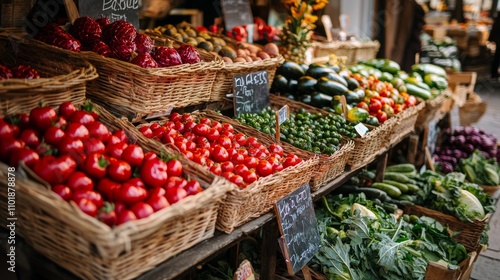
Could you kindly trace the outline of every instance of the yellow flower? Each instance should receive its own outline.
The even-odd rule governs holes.
[[[324,8],[329,1],[327,0],[316,0],[316,4],[312,4],[313,10],[319,10]]]
[[[307,4],[301,3],[299,7],[298,8],[294,7],[291,8],[291,13],[292,17],[297,18],[301,17],[306,13],[308,6]]]
[[[315,23],[318,19],[318,17],[314,15],[309,14],[305,14],[307,15],[304,15],[303,23],[304,21],[305,23],[310,24]]]
[[[283,3],[285,7],[289,7],[293,6],[297,7],[300,4],[301,0],[283,0]]]

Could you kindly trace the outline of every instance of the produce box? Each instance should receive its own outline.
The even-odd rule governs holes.
[[[293,153],[302,159],[300,163],[285,168],[280,171],[265,176],[261,176],[251,183],[231,181],[235,189],[228,193],[218,212],[216,227],[223,232],[230,233],[237,227],[242,225],[251,220],[258,217],[272,209],[275,202],[309,181],[317,164],[317,157],[308,158],[304,156],[302,151],[283,142],[282,147],[285,154]],[[241,126],[236,122],[213,111],[206,110],[187,114],[199,121],[204,118],[210,120],[211,123],[216,122],[220,124],[232,127],[234,135],[241,133],[248,139],[252,136],[257,137],[257,141],[264,146],[268,147],[275,142],[273,138],[267,135],[247,134],[244,126]],[[175,143],[164,146],[169,150],[178,154],[180,158],[189,161],[184,151],[180,153],[180,149]],[[166,122],[162,120],[146,124],[140,124],[134,133],[141,133],[139,131],[155,123],[164,126]],[[207,166],[204,168],[213,168],[207,165],[207,159],[202,163],[200,158],[192,157],[193,165],[196,159],[198,166]],[[156,140],[150,140],[158,143],[160,142]],[[224,162],[231,162],[229,159]],[[235,169],[237,164],[233,164]],[[210,158],[215,159],[213,155]],[[258,167],[254,168],[258,171]],[[224,176],[223,171],[221,175]]]
[[[328,56],[334,54],[337,56],[347,56],[347,65],[351,65],[356,64],[359,60],[365,60],[375,58],[379,48],[380,48],[380,43],[377,41],[360,42],[356,41],[344,41],[322,42],[317,41],[313,42],[314,56],[317,57]]]
[[[264,50],[262,46],[239,42],[224,35],[216,34],[206,31],[202,32],[198,32],[188,25],[179,24],[177,27],[169,26],[169,28],[173,28],[177,30],[183,29],[192,36],[185,36],[184,42],[189,42],[195,45],[199,49],[218,53],[223,56],[224,62],[222,68],[218,71],[214,82],[209,101],[222,101],[226,99],[226,94],[233,92],[233,78],[235,75],[246,74],[259,71],[266,71],[270,88],[277,69],[284,62],[284,58],[278,53],[276,48],[276,53],[265,53],[265,55],[256,59],[255,56]],[[162,34],[160,27],[153,30],[147,30],[144,32],[157,40],[178,40],[183,38]],[[236,57],[241,51],[248,49],[254,57],[246,60],[236,60],[242,57]],[[217,50],[215,46],[220,45],[222,49]],[[211,44],[210,48],[202,44]],[[169,30],[164,33],[169,34]],[[227,59],[230,55],[232,58]],[[247,55],[245,58],[251,57]]]
[[[461,126],[468,126],[473,124],[479,121],[486,111],[487,107],[487,103],[482,100],[480,96],[473,92],[469,94],[469,95],[467,100],[463,106],[459,108],[459,122]]]
[[[0,80],[0,115],[9,115],[24,112],[29,112],[30,109],[40,104],[54,107],[65,101],[70,101],[77,104],[83,103],[85,100],[87,82],[96,79],[98,76],[95,67],[89,63],[81,59],[74,59],[71,53],[60,53],[56,50],[37,44],[31,44],[30,41],[23,40],[19,37],[11,36],[2,32],[0,35],[0,64],[10,67],[18,65],[31,66],[39,73],[40,78],[29,79],[13,78]]]
[[[411,132],[415,129],[416,122],[418,117],[420,113],[426,106],[426,102],[421,102],[415,106],[407,108],[393,117],[397,119],[397,124],[393,126],[391,133],[388,136],[387,142],[391,145],[399,142]]]
[[[182,200],[156,212],[145,218],[125,223],[112,228],[81,211],[75,203],[68,203],[44,185],[27,177],[21,168],[15,170],[16,233],[23,237],[30,246],[56,263],[82,279],[132,279],[152,269],[160,263],[204,240],[213,236],[218,210],[227,193],[233,189],[232,185],[189,163],[183,163],[184,175],[197,180],[205,189],[197,194],[186,197]],[[0,167],[0,176],[3,187],[0,192],[1,200],[0,206],[2,219],[7,219],[7,199],[12,196],[7,191],[8,178],[12,178],[12,170],[1,162]],[[100,121],[112,130],[122,129],[126,131],[133,129],[126,120],[116,118],[100,108]],[[146,151],[153,151],[160,154],[169,155],[167,150],[163,150],[153,141],[130,134],[129,139],[134,140]]]
[[[444,103],[447,99],[451,99],[446,90],[445,91],[435,98],[426,100],[425,105],[423,109],[419,111],[415,124],[415,128],[420,130],[426,128],[432,120],[433,120],[438,116]]]
[[[476,256],[476,252],[470,252],[468,258],[461,262],[458,269],[450,269],[444,266],[434,262],[429,262],[426,272],[424,280],[440,280],[444,279],[455,280],[466,280],[470,279],[470,275]]]
[[[450,230],[456,231],[459,233],[454,236],[454,240],[464,245],[468,252],[475,252],[479,247],[480,237],[488,223],[491,216],[490,212],[481,220],[475,220],[474,223],[466,223],[454,217],[432,209],[416,205],[404,207],[403,211],[407,214],[421,216],[427,216],[450,228]]]

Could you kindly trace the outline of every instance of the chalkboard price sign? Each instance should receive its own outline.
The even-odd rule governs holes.
[[[249,1],[247,0],[221,0],[222,9],[224,16],[226,30],[229,31],[235,26],[241,26],[249,24],[253,24],[253,17]]]
[[[287,264],[288,272],[294,274],[301,270],[313,257],[320,248],[320,238],[317,226],[317,223],[310,191],[309,184],[305,184],[287,196],[277,201],[274,206],[280,230],[284,240],[283,249]]]
[[[234,82],[234,88],[235,94],[233,95],[235,114],[236,115],[243,113],[257,113],[270,106],[268,83],[268,75],[267,71],[259,71],[248,74],[235,75],[233,80]]]
[[[132,23],[139,30],[139,14],[140,0],[97,0],[99,1],[91,0],[79,0],[78,3],[80,16],[88,16],[95,19],[102,17],[107,17],[113,22],[119,20],[125,20]]]

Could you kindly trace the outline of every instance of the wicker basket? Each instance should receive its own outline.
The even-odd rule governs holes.
[[[425,101],[425,107],[419,111],[417,119],[415,123],[415,129],[423,129],[427,127],[431,121],[435,119],[441,111],[441,108],[446,99],[450,98],[447,94],[443,92],[442,94],[435,98],[431,99]]]
[[[475,252],[478,248],[481,235],[488,223],[491,216],[490,212],[481,220],[477,220],[472,223],[463,222],[454,217],[435,210],[416,205],[403,207],[404,213],[420,216],[429,216],[445,226],[448,226],[451,230],[460,232],[453,237],[454,240],[464,245],[468,252]]]
[[[356,64],[358,61],[363,60],[375,58],[380,46],[378,41],[365,42],[349,41],[335,41],[331,42],[313,42],[314,54],[315,57],[330,56],[328,55],[334,54],[337,56],[347,56],[347,64],[350,65]]]
[[[80,59],[75,59],[71,56],[37,45],[33,45],[16,37],[12,37],[5,34],[0,34],[0,62],[9,66],[17,64],[24,64],[29,65],[37,69],[41,76],[41,78],[31,80],[23,79],[8,79],[0,81],[0,115],[11,115],[19,113],[28,113],[31,109],[40,105],[56,107],[61,103],[65,101],[71,101],[76,104],[80,104],[85,101],[86,83],[98,77],[96,70],[90,63]]]
[[[34,249],[82,279],[132,279],[153,268],[162,262],[206,239],[213,236],[218,210],[228,191],[233,190],[233,185],[193,165],[184,165],[185,174],[199,181],[207,189],[196,195],[187,197],[181,201],[155,213],[148,217],[111,228],[80,211],[75,205],[67,203],[56,194],[37,182],[16,175],[16,212],[17,216],[16,233],[23,237]],[[0,179],[2,186],[0,207],[2,219],[6,220],[7,206],[7,166],[0,163]],[[114,118],[110,114],[101,112],[100,120],[111,129],[128,128],[127,121]],[[153,142],[141,137],[136,137],[137,143],[147,151],[152,147],[160,147]]]
[[[421,102],[415,106],[406,109],[401,112],[394,117],[397,119],[397,123],[394,126],[391,132],[386,139],[390,146],[399,142],[411,132],[414,131],[416,122],[420,112],[425,108],[427,102]]]

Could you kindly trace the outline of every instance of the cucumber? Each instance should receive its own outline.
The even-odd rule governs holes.
[[[310,94],[314,92],[315,90],[315,86],[317,82],[318,81],[314,78],[310,76],[301,76],[303,77],[299,78],[297,88],[298,93],[303,94]]]
[[[363,179],[374,180],[376,178],[376,174],[374,172],[367,170],[363,171],[362,171],[358,174],[358,178],[359,177]]]
[[[346,87],[348,87],[348,82],[342,77],[339,74],[335,73],[329,73],[323,76],[327,78],[330,80],[335,81],[340,83]]]
[[[413,84],[407,83],[406,85],[407,93],[417,97],[421,98],[425,100],[429,99],[431,96],[431,92],[418,86]]]
[[[385,201],[382,205],[382,209],[383,207],[385,211],[386,210],[389,213],[393,213],[397,211],[399,209],[398,205]]]
[[[409,190],[408,186],[406,184],[391,180],[385,180],[385,179],[381,182],[383,183],[391,185],[396,187],[403,193],[407,193]]]
[[[402,193],[399,188],[396,187],[391,185],[380,182],[375,182],[370,186],[372,187],[383,191],[387,193],[391,198],[395,198],[399,197]]]
[[[384,191],[376,188],[364,187],[358,187],[356,191],[357,192],[363,192],[366,196],[367,198],[374,199],[378,199],[381,201],[386,201],[388,198],[388,194]]]
[[[305,75],[305,73],[302,67],[298,64],[294,62],[290,61],[285,61],[278,70],[279,74],[283,75],[285,78],[290,79],[298,80],[301,77]]]
[[[434,74],[439,76],[446,77],[447,76],[446,71],[442,67],[432,64],[427,64],[423,63],[421,64],[415,64],[411,67],[412,72],[417,72],[424,76],[427,74]]]
[[[399,206],[410,206],[414,205],[414,203],[410,201],[404,200],[402,200],[391,198],[390,203],[393,203]]]
[[[405,175],[403,176],[411,177],[417,175],[417,171],[415,169],[414,171],[408,172],[402,172],[399,174]]]
[[[416,193],[421,189],[415,184],[406,183],[406,185],[408,188],[408,192],[411,193]]]
[[[348,90],[347,87],[340,83],[335,81],[332,81],[325,77],[320,77],[322,78],[319,78],[315,87],[316,89],[317,90],[323,93],[327,94],[331,96],[339,95],[343,95],[347,93]]]
[[[386,169],[387,172],[412,172],[416,169],[414,165],[409,163],[405,163],[403,164],[398,164],[387,166]]]
[[[410,179],[409,180],[408,176],[399,173],[393,172],[385,172],[383,180],[391,180],[396,181],[402,183],[408,183]]]

